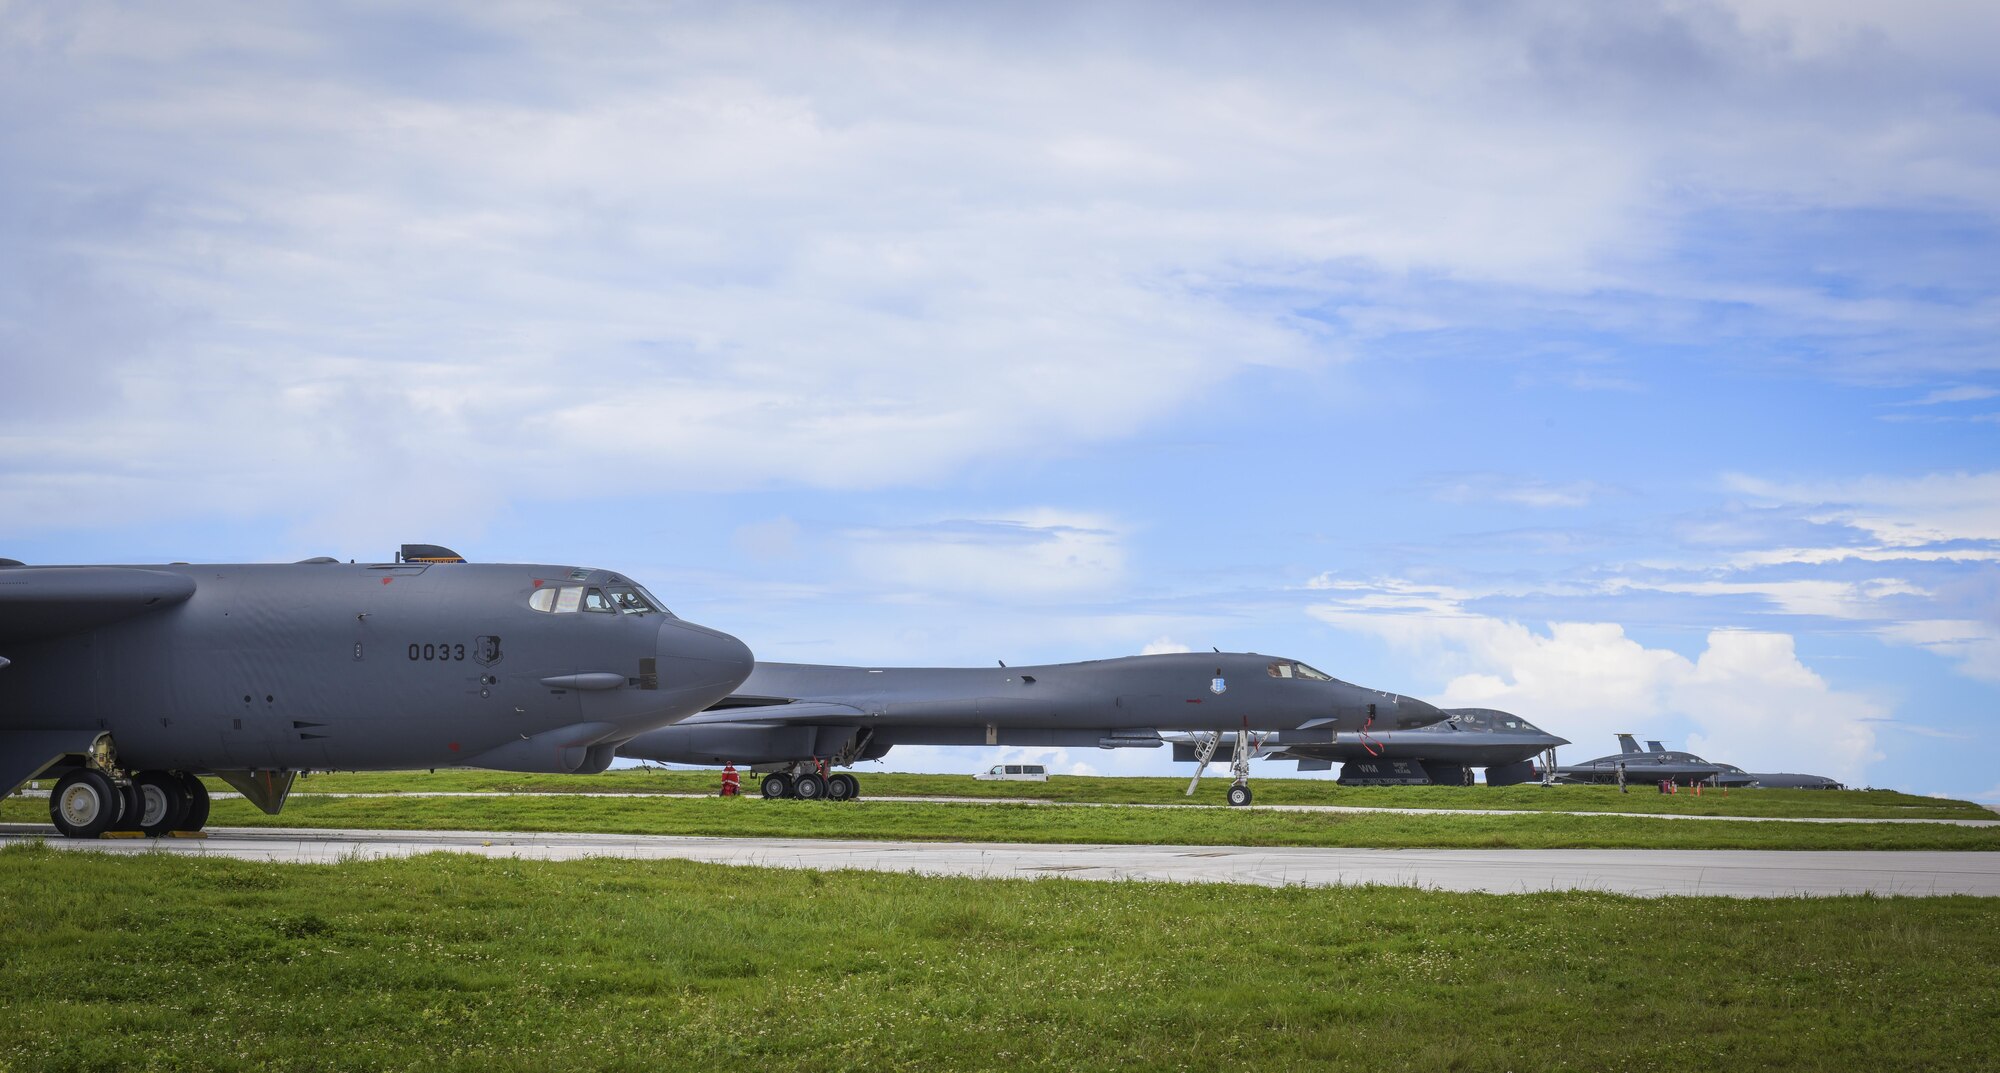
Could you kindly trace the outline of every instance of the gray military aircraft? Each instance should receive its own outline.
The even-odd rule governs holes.
[[[8,794],[44,772],[59,776],[50,799],[51,819],[65,837],[93,837],[114,828],[154,835],[202,828],[209,804],[197,774],[216,774],[269,814],[279,812],[299,770],[468,766],[532,772],[597,772],[608,766],[618,745],[641,732],[707,707],[736,688],[750,671],[753,656],[737,638],[678,619],[641,586],[616,572],[563,566],[472,564],[436,545],[406,545],[394,563],[354,564],[323,558],[292,564],[32,567],[0,559],[0,788]]]
[[[1635,737],[1627,732],[1616,735],[1623,751],[1579,764],[1557,766],[1554,770],[1556,781],[1573,783],[1615,784],[1621,782],[1655,783],[1670,780],[1680,785],[1692,786],[1698,783],[1713,785],[1748,785],[1747,781],[1737,782],[1724,778],[1722,768],[1692,753],[1668,750],[1658,741],[1649,742],[1650,749],[1641,750]]]
[[[1569,741],[1546,732],[1514,714],[1490,709],[1444,709],[1444,720],[1418,728],[1359,733],[1329,742],[1296,741],[1294,732],[1283,730],[1253,737],[1252,750],[1271,760],[1296,760],[1300,771],[1329,770],[1334,762],[1343,764],[1339,782],[1344,785],[1473,785],[1473,767],[1485,767],[1488,786],[1514,785],[1537,778],[1532,758]],[[1195,762],[1207,741],[1202,736],[1182,736],[1173,741],[1176,762]],[[1233,749],[1221,747],[1217,760],[1233,760]]]
[[[1844,784],[1830,777],[1809,774],[1787,773],[1748,773],[1738,766],[1727,764],[1717,764],[1723,773],[1725,785],[1734,786],[1745,785],[1763,789],[1819,789],[1838,790],[1845,789]]]
[[[1298,661],[1248,653],[1152,655],[1016,668],[879,668],[759,663],[741,689],[709,711],[634,738],[619,748],[621,757],[687,764],[734,763],[769,772],[761,783],[764,796],[847,799],[860,792],[854,775],[824,769],[882,757],[894,745],[1077,747],[1159,747],[1162,730],[1234,731],[1242,739],[1252,728],[1279,728],[1304,740],[1333,741],[1335,733],[1370,728],[1403,730],[1436,722],[1443,714],[1421,700],[1350,685]],[[1247,763],[1227,795],[1232,804],[1250,803]]]

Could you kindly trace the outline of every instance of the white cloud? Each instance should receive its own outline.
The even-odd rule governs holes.
[[[1012,518],[940,522],[934,525],[888,529],[856,529],[843,534],[850,560],[860,576],[877,585],[903,588],[916,593],[990,596],[1030,602],[1105,592],[1122,580],[1126,558],[1116,525],[1101,517],[1049,509],[1034,509]]]
[[[0,342],[16,375],[0,405],[0,515],[16,528],[242,512],[283,517],[322,539],[376,540],[386,528],[474,521],[522,497],[793,483],[848,490],[933,480],[980,459],[1062,450],[1158,423],[1245,367],[1323,361],[1343,344],[1272,293],[1319,288],[1329,268],[1384,275],[1384,293],[1348,318],[1357,335],[1449,323],[1397,291],[1401,273],[1570,294],[1686,291],[1633,267],[1674,250],[1668,191],[1702,189],[1711,204],[2000,206],[1992,121],[1975,94],[1933,91],[1983,78],[1979,14],[1690,3],[1646,6],[1193,10],[1166,22],[1117,5],[1046,9],[1028,21],[977,7],[916,19],[899,8],[684,7],[602,15],[507,4],[301,16],[298,9],[63,5],[16,12],[0,26],[0,202],[32,207],[0,253]],[[1894,303],[1831,300],[1811,289],[1738,290],[1728,298],[1830,324],[1898,317]],[[1591,490],[1562,484],[1513,491],[1514,502],[1566,506]]]
[[[2000,471],[1935,473],[1912,477],[1874,477],[1819,483],[1786,483],[1733,474],[1727,481],[1733,489],[1775,504],[1796,508],[1810,521],[1847,525],[1868,532],[1884,549],[1914,548],[1955,540],[2000,541]]]
[[[1928,406],[1948,403],[1981,400],[2000,396],[2000,390],[1976,385],[1961,385],[1948,388],[1936,389],[1920,398],[1901,403],[1906,406]]]
[[[1709,632],[1704,650],[1692,660],[1676,652],[1644,646],[1613,622],[1553,622],[1543,633],[1521,624],[1453,609],[1446,613],[1385,611],[1360,595],[1308,608],[1313,616],[1341,628],[1374,635],[1426,660],[1445,685],[1432,699],[1442,706],[1482,706],[1513,711],[1571,739],[1587,751],[1617,731],[1643,731],[1648,722],[1680,717],[1699,729],[1690,735],[1689,747],[1713,759],[1757,770],[1807,770],[1858,783],[1867,764],[1879,758],[1872,725],[1885,711],[1869,698],[1836,690],[1798,660],[1791,635],[1726,629]]]
[[[1467,474],[1438,479],[1432,484],[1432,495],[1441,501],[1454,503],[1499,502],[1537,508],[1578,507],[1587,505],[1610,490],[1591,480],[1559,483],[1494,474]]]
[[[1879,633],[1892,642],[1921,647],[1957,662],[1960,672],[1977,679],[2000,683],[2000,627],[1993,623],[1970,620],[1919,620],[1891,623],[1880,628]]]
[[[1775,580],[1739,582],[1710,581],[1690,582],[1647,581],[1629,578],[1614,578],[1605,583],[1606,592],[1649,591],[1707,596],[1746,595],[1766,598],[1780,613],[1854,619],[1878,619],[1886,616],[1881,601],[1892,596],[1929,596],[1927,591],[1901,579],[1887,578],[1851,582],[1819,579]]]
[[[1185,653],[1193,651],[1191,647],[1174,640],[1169,637],[1162,635],[1144,646],[1139,654],[1146,655],[1181,653]]]

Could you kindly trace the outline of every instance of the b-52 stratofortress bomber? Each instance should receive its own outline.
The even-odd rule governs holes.
[[[597,772],[608,766],[618,746],[636,734],[706,708],[734,690],[752,669],[752,654],[737,638],[678,619],[638,583],[611,571],[548,565],[471,564],[432,545],[406,545],[393,563],[353,564],[322,558],[293,564],[36,567],[0,559],[0,789],[9,795],[32,777],[55,774],[50,818],[66,837],[94,837],[113,828],[156,835],[202,828],[209,806],[198,774],[219,776],[269,814],[278,813],[299,770],[467,766],[529,772]]]
[[[1333,741],[1336,733],[1375,729],[1408,729],[1436,722],[1444,715],[1422,700],[1354,686],[1298,661],[1248,653],[1150,655],[1050,665],[987,668],[879,668],[759,663],[739,691],[713,709],[636,737],[618,749],[622,757],[686,764],[734,763],[768,772],[761,785],[764,796],[847,799],[860,792],[854,775],[826,769],[882,757],[895,745],[1070,747],[1159,747],[1163,731],[1209,731],[1216,735],[1282,728],[1289,739]],[[1230,804],[1250,803],[1247,763],[1228,792]]]

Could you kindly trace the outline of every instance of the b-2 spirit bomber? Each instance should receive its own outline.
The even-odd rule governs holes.
[[[1660,741],[1649,741],[1647,749],[1641,750],[1634,735],[1627,733],[1616,734],[1622,752],[1576,764],[1556,766],[1554,772],[1555,781],[1571,783],[1609,784],[1673,782],[1678,785],[1747,786],[1751,780],[1725,778],[1721,766],[1689,752],[1667,749]]]
[[[50,818],[66,837],[94,837],[114,828],[156,835],[202,828],[209,808],[202,773],[222,778],[268,814],[279,812],[298,771],[466,766],[529,772],[598,772],[608,766],[618,745],[644,731],[706,708],[734,690],[750,671],[753,656],[737,638],[678,619],[638,583],[611,571],[551,565],[472,564],[435,545],[406,545],[393,563],[353,564],[322,557],[289,565],[28,566],[0,559],[0,791],[9,794],[37,775],[55,775]]]
[[[636,737],[618,749],[623,757],[684,764],[739,764],[767,773],[761,786],[764,796],[848,799],[860,791],[851,773],[827,770],[883,756],[895,745],[1057,747],[1160,747],[1163,731],[1202,731],[1245,739],[1253,729],[1279,728],[1300,739],[1331,742],[1339,732],[1413,728],[1438,721],[1443,713],[1421,700],[1348,684],[1298,661],[1248,653],[1177,653],[1011,668],[881,668],[759,663],[739,691],[710,710]],[[1231,804],[1250,803],[1247,762],[1227,794]]]
[[[1692,753],[1680,753],[1657,741],[1648,741],[1642,754],[1633,735],[1618,735],[1618,744],[1624,752],[1585,763],[1556,768],[1556,777],[1567,783],[1617,783],[1619,765],[1624,765],[1627,781],[1658,781],[1671,778],[1685,786],[1700,783],[1733,789],[1755,787],[1761,791],[1839,791],[1847,788],[1837,779],[1829,779],[1824,775],[1801,775],[1795,771],[1745,771],[1739,767],[1706,761]],[[1607,765],[1613,768],[1609,775],[1603,772]],[[1712,775],[1701,775],[1712,768]]]
[[[1486,708],[1443,709],[1443,720],[1413,729],[1378,730],[1339,737],[1330,742],[1306,741],[1293,731],[1279,731],[1253,736],[1252,751],[1270,760],[1296,760],[1300,771],[1322,771],[1342,763],[1339,783],[1350,786],[1421,785],[1473,785],[1475,767],[1484,768],[1487,786],[1517,785],[1537,778],[1533,758],[1568,742],[1513,714]],[[1176,762],[1198,761],[1207,740],[1200,736],[1184,736],[1173,742]],[[1234,760],[1234,751],[1225,741],[1212,760]]]

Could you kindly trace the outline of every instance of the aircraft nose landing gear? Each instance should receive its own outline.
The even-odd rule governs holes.
[[[1232,806],[1248,806],[1253,796],[1249,784],[1250,770],[1249,766],[1250,734],[1247,727],[1237,730],[1231,760],[1232,784],[1227,793],[1227,803]],[[1222,738],[1222,732],[1199,734],[1195,773],[1185,793],[1192,797],[1208,764],[1213,758]]]

